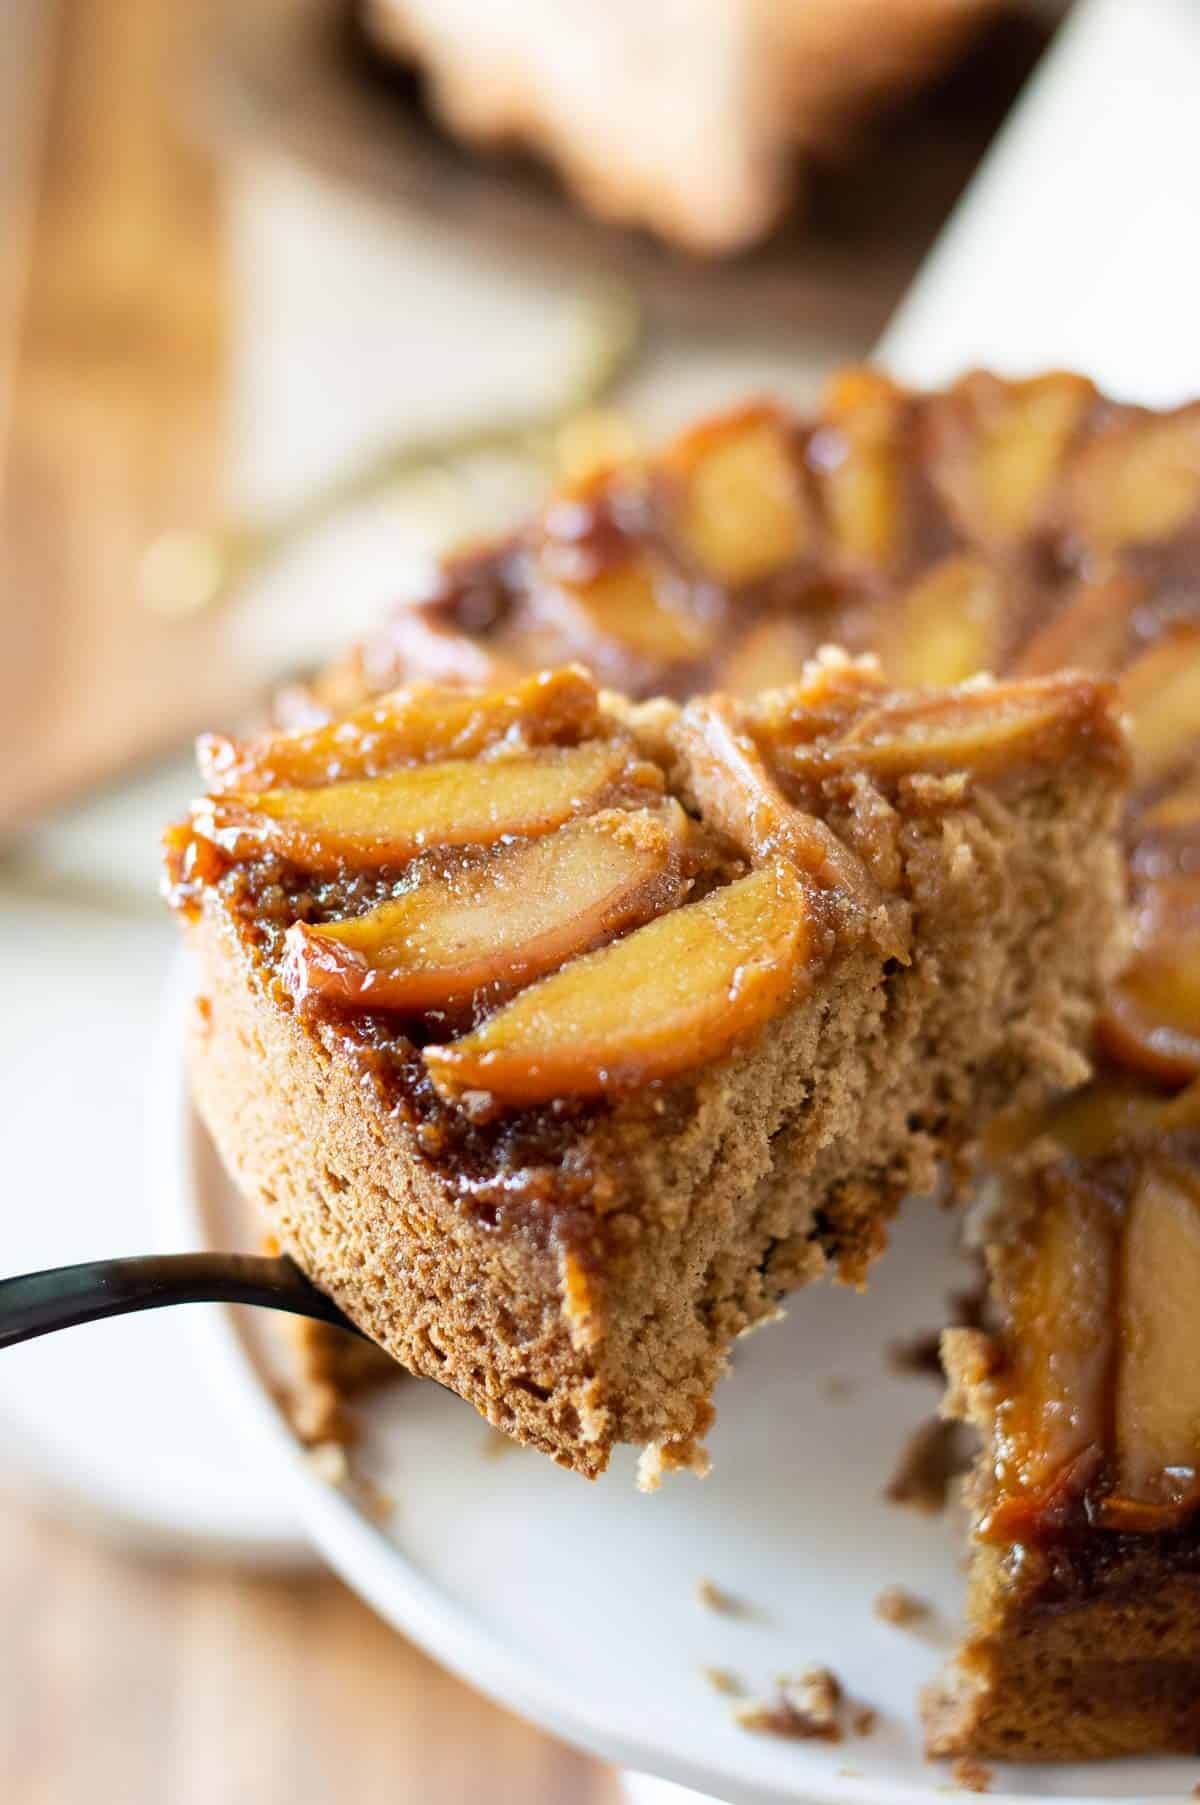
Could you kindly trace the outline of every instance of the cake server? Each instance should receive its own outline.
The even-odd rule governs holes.
[[[322,1321],[359,1333],[332,1301],[311,1284],[290,1258],[203,1252],[145,1256],[85,1262],[0,1280],[0,1349],[61,1329],[118,1315],[185,1303],[208,1302],[256,1305]]]

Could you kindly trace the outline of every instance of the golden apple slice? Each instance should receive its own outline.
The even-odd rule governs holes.
[[[1105,1200],[1088,1186],[1052,1172],[1043,1182],[1037,1209],[1026,1230],[995,1256],[997,1289],[1005,1310],[1003,1396],[997,1412],[995,1447],[997,1489],[1009,1507],[998,1509],[982,1533],[1020,1536],[1021,1514],[1041,1509],[1060,1475],[1090,1448],[1103,1446],[1114,1329],[1117,1245],[1115,1220]]]
[[[558,579],[536,595],[536,615],[550,623],[571,646],[603,667],[627,655],[667,664],[701,656],[711,644],[712,627],[688,608],[686,596],[681,594],[675,607],[665,592],[669,578],[648,553],[604,570],[586,582],[574,583]]]
[[[1121,701],[1131,717],[1136,782],[1141,786],[1155,781],[1193,754],[1200,743],[1200,623],[1177,625],[1152,644],[1126,671],[1121,681]]]
[[[1042,1132],[1050,1135],[1069,1156],[1081,1160],[1099,1159],[1142,1144],[1150,1137],[1159,1137],[1181,1124],[1177,1111],[1178,1099],[1168,1099],[1147,1091],[1144,1085],[1129,1079],[1108,1078],[1094,1082],[1062,1099],[1031,1121],[1012,1151],[1017,1152]]]
[[[1138,821],[1139,838],[1153,836],[1171,840],[1195,837],[1200,844],[1200,769],[1190,773],[1168,791],[1151,807],[1140,814]],[[1196,753],[1200,759],[1200,731],[1198,731]]]
[[[986,375],[971,376],[941,403],[949,429],[933,460],[934,477],[968,531],[987,539],[1013,540],[1025,536],[1034,526],[1051,493],[1074,434],[1096,393],[1087,379],[1065,372],[1053,372],[1024,381],[1006,383]]]
[[[966,771],[991,777],[1010,767],[1021,769],[1034,755],[1044,764],[1055,758],[1069,756],[1081,734],[1109,739],[1116,759],[1126,757],[1121,732],[1096,685],[1064,678],[964,688],[946,695],[915,698],[885,705],[859,720],[825,756],[833,766],[852,766],[895,778],[910,772]]]
[[[382,629],[371,635],[360,650],[363,674],[371,690],[379,691],[418,679],[445,686],[506,687],[515,684],[529,665],[511,655],[506,620],[485,638],[483,632],[457,625],[453,611],[435,601],[432,605],[402,607],[395,610]]]
[[[1195,1344],[1200,1283],[1200,1178],[1187,1167],[1161,1157],[1148,1160],[1132,1202],[1122,1257],[1120,1344],[1115,1417],[1120,1493],[1133,1499],[1160,1500],[1171,1489],[1167,1469],[1200,1469],[1200,1363]]]
[[[1004,588],[996,572],[978,558],[957,555],[935,565],[889,608],[877,647],[885,672],[895,684],[907,687],[950,686],[992,666],[998,628],[1003,619]]]
[[[608,811],[568,825],[541,838],[512,842],[455,871],[423,871],[403,894],[351,920],[318,927],[297,923],[288,932],[287,976],[290,990],[299,1000],[311,994],[344,1006],[422,1011],[462,1001],[487,985],[520,986],[677,904],[684,891],[683,861],[688,835],[688,821],[679,805],[671,800],[658,811]]]
[[[1149,885],[1139,903],[1134,954],[1117,979],[1109,985],[1099,1025],[1100,1039],[1109,1053],[1127,1065],[1168,1083],[1186,1082],[1200,1074],[1200,876],[1169,878]]]
[[[591,676],[577,666],[527,676],[509,689],[486,690],[415,685],[370,702],[344,718],[295,732],[242,743],[216,734],[202,735],[196,750],[207,790],[217,793],[317,787],[345,780],[373,778],[397,765],[472,756],[509,736],[531,745],[576,740],[594,728],[598,712],[597,688]]]
[[[793,684],[802,676],[807,662],[816,648],[814,632],[801,619],[773,616],[756,622],[740,638],[724,662],[720,677],[722,689],[736,698],[750,698],[765,690]]]
[[[1126,573],[1115,573],[1098,580],[1081,581],[1075,588],[1070,600],[1061,605],[1044,627],[1034,635],[1012,667],[1015,675],[1040,676],[1069,668],[1107,674],[1117,671],[1125,660],[1133,611],[1145,595],[1145,585]]]
[[[864,900],[873,889],[866,868],[822,820],[792,805],[783,794],[752,737],[743,727],[731,700],[719,695],[695,700],[684,709],[672,735],[686,769],[688,785],[706,822],[728,837],[751,864],[784,858],[824,887],[837,886]]]
[[[824,423],[810,440],[808,458],[821,488],[827,520],[835,546],[851,558],[875,565],[889,563],[899,548],[902,471],[899,439],[905,404],[901,391],[879,373],[867,369],[845,372],[830,386],[823,411]]]
[[[801,880],[785,863],[777,862],[635,930],[628,936],[577,960],[524,991],[462,1040],[425,1050],[424,1058],[437,1089],[450,1098],[471,1090],[490,1092],[502,1105],[531,1106],[567,1096],[590,1097],[666,1079],[722,1056],[775,1012],[798,987],[808,966],[811,941],[809,903]]]
[[[755,408],[696,430],[677,449],[671,462],[683,477],[684,493],[674,527],[679,539],[700,567],[725,583],[738,584],[763,578],[795,559],[811,536],[811,525],[802,490],[800,466],[785,425],[772,408]]]
[[[205,799],[193,807],[194,830],[238,859],[275,852],[314,874],[335,874],[345,866],[358,869],[400,865],[431,849],[491,844],[508,837],[527,837],[550,832],[574,816],[597,811],[625,788],[645,801],[663,783],[657,768],[634,762],[627,746],[619,742],[587,742],[574,748],[549,747],[473,760],[453,760],[406,767],[372,780],[353,781],[312,789],[275,789],[259,795],[231,795]]]
[[[1125,546],[1164,540],[1179,532],[1200,510],[1200,403],[1166,416],[1140,415],[1095,438],[1074,462],[1068,506],[1075,525],[1091,546],[1102,551],[1115,551]]]

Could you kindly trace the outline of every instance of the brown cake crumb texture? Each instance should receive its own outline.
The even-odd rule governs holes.
[[[842,1741],[845,1731],[846,1700],[840,1680],[828,1667],[811,1666],[792,1676],[780,1676],[776,1694],[772,1699],[749,1704],[735,1712],[735,1721],[744,1729],[796,1740]]]
[[[986,1793],[990,1788],[993,1777],[991,1769],[969,1756],[960,1756],[954,1761],[951,1771],[954,1784],[966,1790],[977,1793]]]
[[[970,1466],[973,1450],[970,1438],[964,1435],[959,1424],[935,1415],[922,1422],[905,1439],[884,1493],[887,1501],[926,1515],[939,1515],[946,1507],[951,1486]]]
[[[899,1627],[907,1627],[927,1619],[930,1613],[930,1608],[927,1602],[898,1585],[892,1585],[881,1591],[874,1600],[874,1613],[880,1620]]]
[[[706,1609],[722,1615],[733,1616],[743,1616],[747,1614],[748,1608],[745,1602],[718,1585],[712,1580],[706,1577],[698,1581],[696,1589],[697,1600]]]

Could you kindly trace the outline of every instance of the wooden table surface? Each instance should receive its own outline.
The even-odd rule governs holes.
[[[187,670],[197,708],[215,706],[229,675],[206,662],[206,626],[150,622],[130,605],[139,554],[152,532],[208,518],[217,480],[222,383],[222,213],[219,174],[178,128],[179,100],[206,0],[3,0],[0,39],[0,583],[5,650],[0,663],[0,822],[14,799],[36,801],[95,766],[107,765],[177,734],[171,683]],[[518,1800],[527,1805],[612,1805],[616,1784],[607,1772],[484,1701],[394,1634],[332,1578],[261,1578],[199,1562],[167,1562],[125,1554],[82,1526],[64,1527],[35,1505],[4,1499],[0,1514],[0,1800],[11,1805],[394,1805]]]
[[[125,1556],[82,1531],[39,1520],[26,1509],[3,1506],[0,1518],[0,1798],[8,1805],[377,1805],[616,1805],[617,1783],[604,1769],[487,1703],[387,1628],[334,1578],[268,1579],[204,1564]]]

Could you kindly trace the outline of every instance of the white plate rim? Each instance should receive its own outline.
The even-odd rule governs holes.
[[[740,1805],[941,1805],[950,1788],[942,1777],[921,1786],[844,1773],[825,1783],[782,1787],[746,1778],[725,1762],[693,1762],[587,1709],[549,1673],[487,1632],[384,1537],[347,1495],[321,1478],[306,1460],[248,1352],[230,1308],[203,1312],[197,1346],[230,1413],[260,1445],[298,1519],[327,1563],[378,1615],[483,1694],[575,1746],[613,1764]],[[184,1050],[186,1013],[195,991],[192,961],[182,954],[173,967],[164,997],[164,1021],[148,1116],[148,1162],[164,1234],[177,1249],[198,1250],[208,1247],[197,1167],[204,1132],[190,1099]],[[988,1789],[989,1805],[1064,1805],[1113,1805],[1113,1795],[1007,1793]],[[1139,1805],[1179,1805],[1180,1794],[1137,1793]]]

